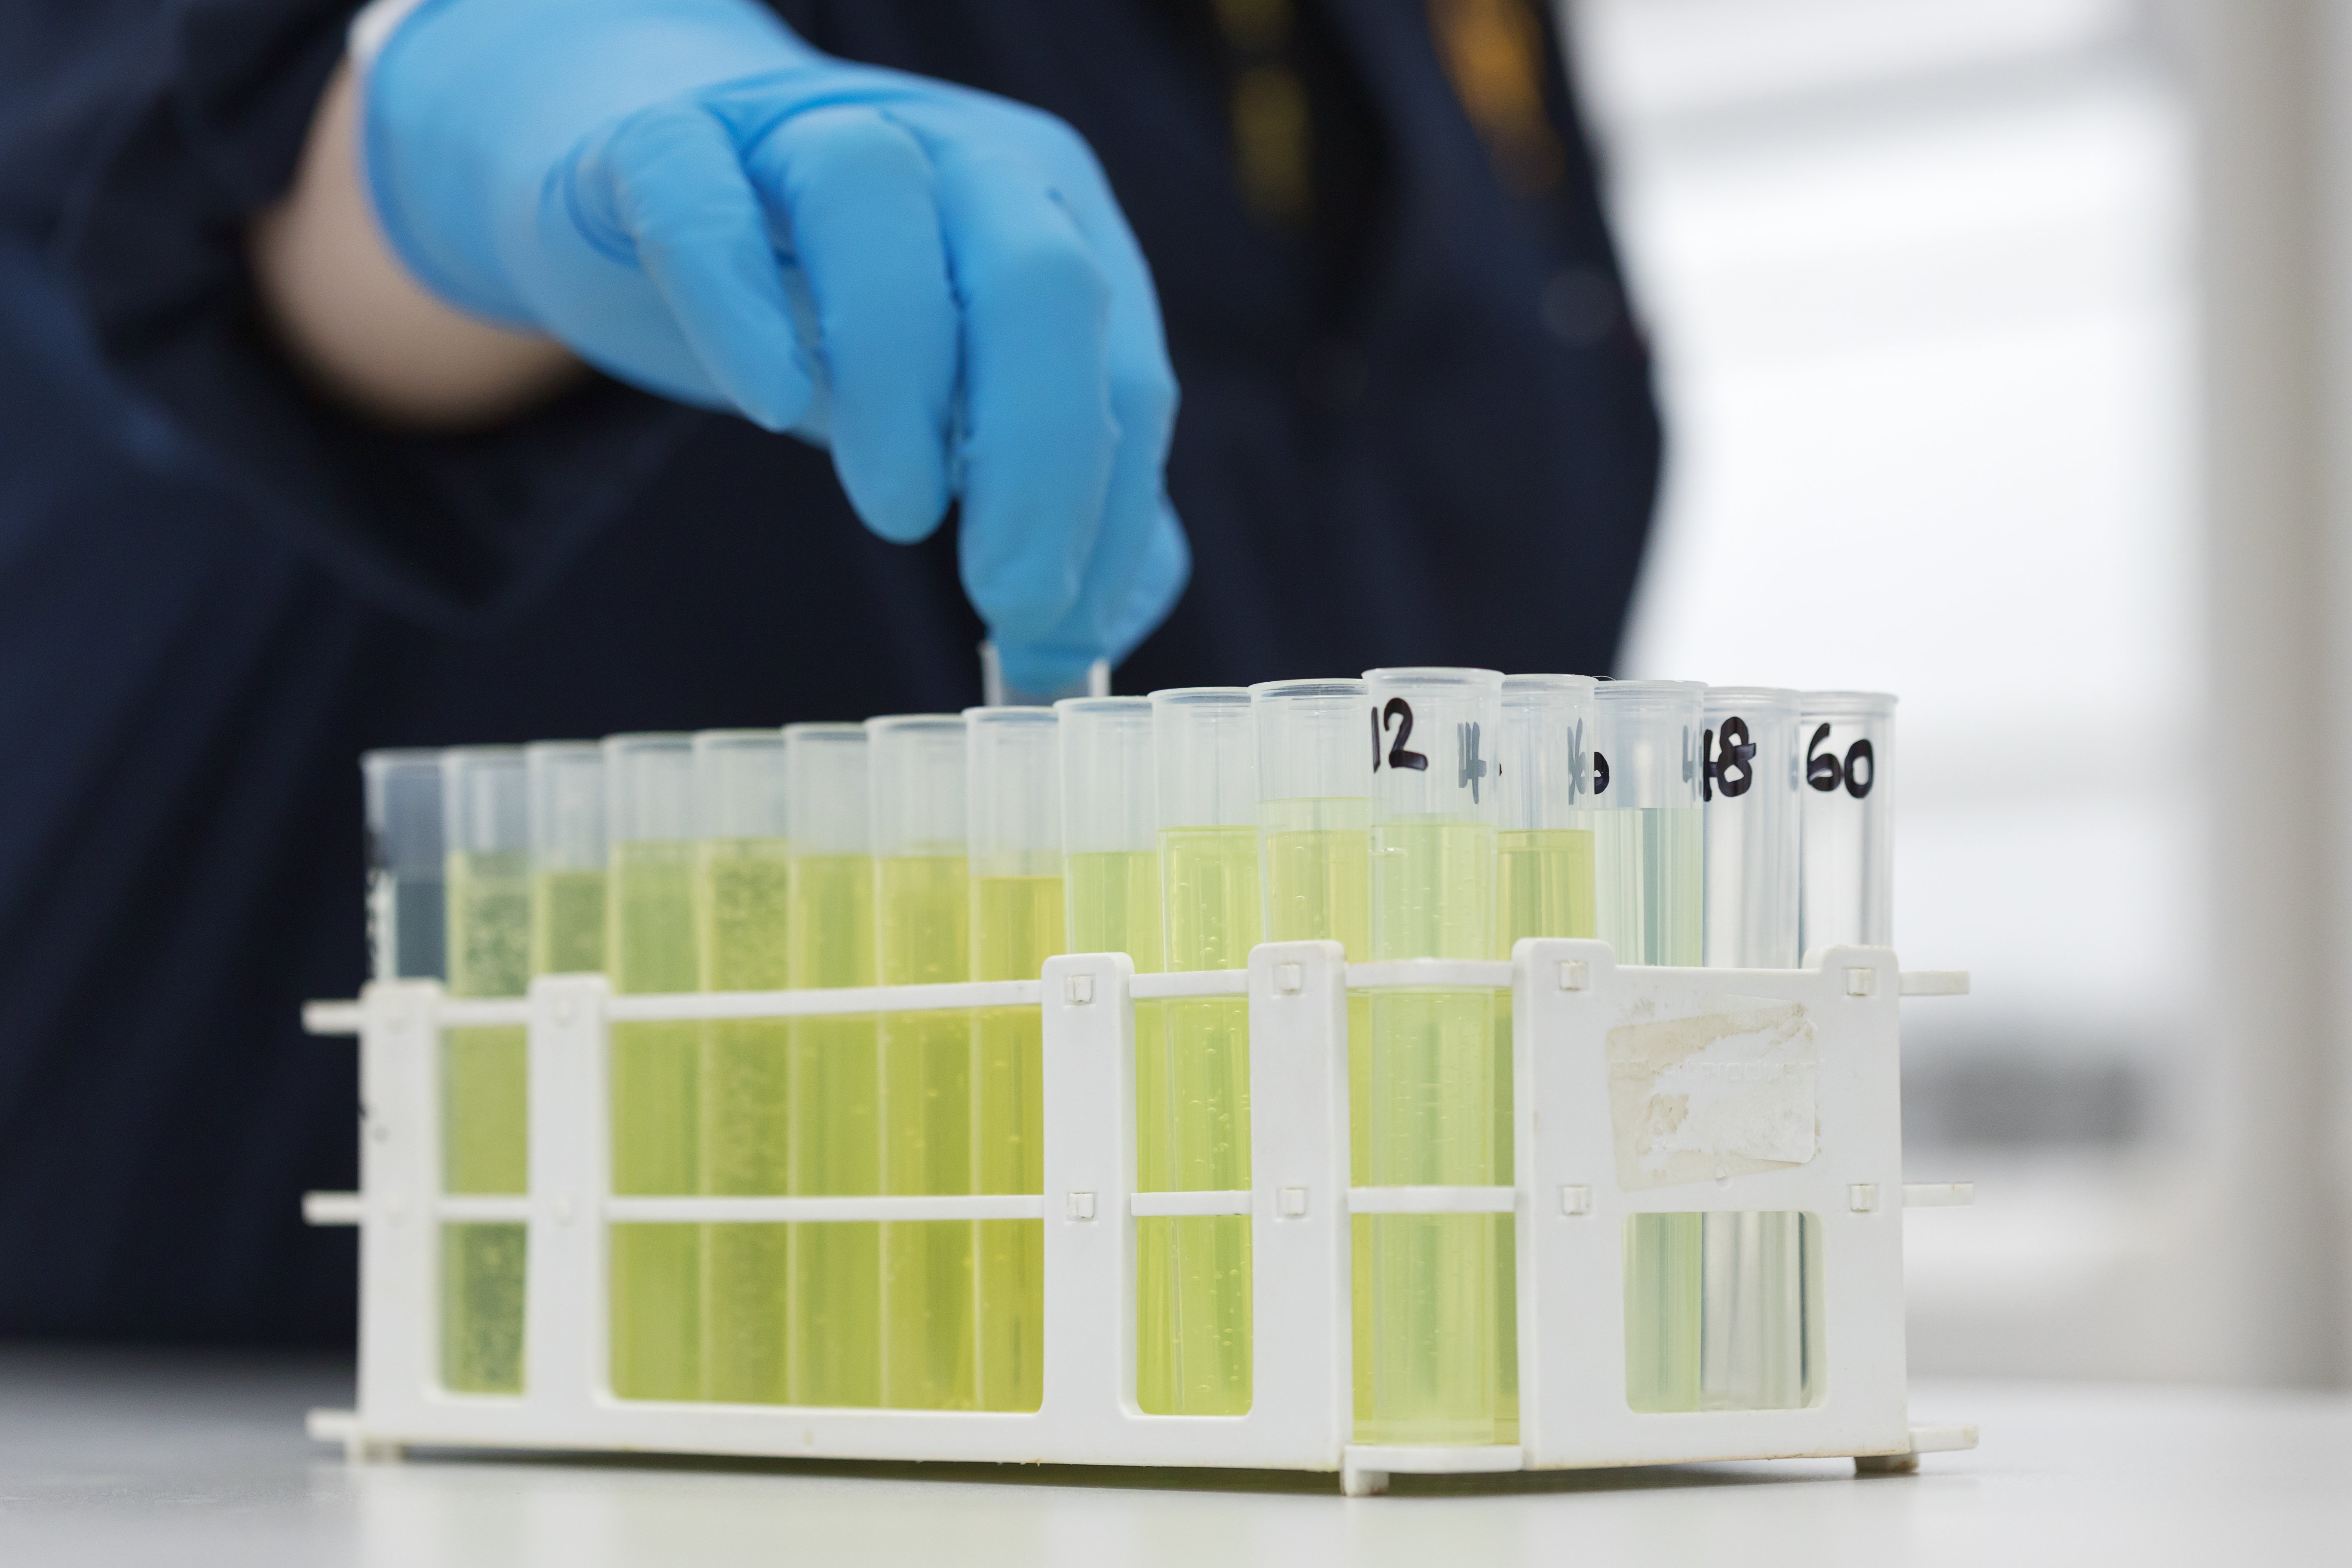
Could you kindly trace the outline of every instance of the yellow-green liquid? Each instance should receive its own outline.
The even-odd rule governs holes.
[[[914,1221],[884,1224],[883,1403],[891,1407],[966,1409],[979,1407],[975,1312],[977,1226],[969,1221]],[[885,1015],[880,1025],[885,1187],[890,1194],[967,1195],[975,1189],[972,1023],[969,1012],[954,1010]],[[959,853],[877,858],[877,978],[884,985],[955,983],[971,978],[970,889],[966,858]]]
[[[603,868],[541,869],[533,877],[531,888],[530,965],[533,975],[602,973],[606,964],[607,879]]]
[[[1349,963],[1370,960],[1370,802],[1358,796],[1265,801],[1260,807],[1267,890],[1267,941],[1328,940],[1341,942]],[[1350,1108],[1350,1183],[1369,1185],[1368,1123],[1360,1109],[1370,1101],[1370,1012],[1369,994],[1350,992],[1347,1000]],[[1372,1360],[1366,1352],[1371,1339],[1370,1294],[1361,1268],[1372,1221],[1368,1215],[1350,1221],[1355,1276],[1351,1295],[1352,1371],[1355,1409],[1360,1420],[1370,1405]]]
[[[1595,931],[1595,880],[1592,834],[1588,828],[1498,831],[1496,837],[1495,957],[1507,961],[1517,942],[1528,938],[1591,938]],[[1495,997],[1495,1075],[1505,1091],[1496,1095],[1495,1157],[1499,1184],[1515,1180],[1515,1082],[1511,1000],[1507,991]],[[1504,1249],[1497,1299],[1497,1353],[1503,1364],[1504,1415],[1515,1420],[1517,1411],[1515,1247]]]
[[[1362,1442],[1403,1444],[1494,1444],[1517,1441],[1515,1395],[1504,1381],[1513,1369],[1499,1347],[1515,1333],[1515,1312],[1504,1290],[1513,1243],[1510,1215],[1371,1215],[1357,1221],[1357,1289],[1368,1292],[1369,1340],[1357,1353],[1370,1363],[1368,1402],[1358,1405],[1357,1433]],[[1369,1185],[1492,1185],[1511,1180],[1496,1164],[1497,1101],[1507,1114],[1509,1083],[1496,1077],[1491,991],[1402,988],[1372,994],[1368,1094],[1356,1112],[1364,1123]],[[1381,824],[1372,842],[1375,957],[1486,957],[1491,952],[1496,897],[1496,834],[1484,824],[1446,819],[1401,819]]]
[[[814,1406],[869,1407],[882,1404],[882,1226],[874,1222],[827,1222],[792,1226],[786,1381],[793,1404]],[[867,1196],[883,1193],[878,1026],[873,1016],[794,1019],[790,1034],[788,1192],[800,1196]],[[865,855],[800,855],[792,864],[788,983],[794,989],[866,986],[876,984],[874,861]]]
[[[976,1191],[988,1194],[1037,1194],[1043,1192],[1042,1019],[1038,1008],[981,1009],[973,1016],[978,1134],[975,1154]],[[1034,1220],[979,1222],[977,1326],[980,1407],[993,1410],[1035,1410],[1042,1403],[1043,1223]],[[1036,979],[1046,958],[1064,952],[1065,888],[1060,876],[977,876],[971,880],[973,979],[987,980]]]
[[[448,1029],[442,1040],[443,1187],[452,1194],[520,1194],[528,1191],[527,1030],[519,1025]],[[522,1387],[526,1226],[514,1223],[465,1223],[442,1226],[441,1373],[443,1386],[460,1393],[518,1394]],[[450,854],[446,882],[449,991],[457,996],[520,996],[528,985],[531,910],[528,858],[523,853]]]
[[[787,1192],[787,1093],[790,1023],[782,1019],[712,1020],[704,1025],[698,1069],[700,1191],[715,1195],[771,1196]],[[703,1398],[718,1402],[782,1404],[789,1397],[786,1373],[789,1227],[777,1222],[705,1226],[700,1288]],[[770,991],[786,988],[790,855],[782,837],[707,839],[697,846],[695,895],[700,985],[705,991]]]
[[[1252,1402],[1252,1251],[1248,1216],[1149,1217],[1139,1221],[1139,1403],[1148,1413],[1242,1415]],[[1170,1001],[1158,1034],[1137,1036],[1138,1187],[1150,1191],[1237,1190],[1250,1184],[1247,1002],[1234,997]],[[1243,969],[1263,932],[1257,833],[1253,827],[1175,828],[1159,834],[1165,965],[1171,972]]]
[[[1817,1216],[1796,1211],[1643,1214],[1628,1217],[1626,1228],[1627,1399],[1631,1408],[1643,1413],[1798,1408],[1818,1402],[1825,1390],[1821,1236]]]
[[[1597,935],[1610,943],[1620,964],[1696,966],[1703,957],[1703,807],[1622,808],[1594,812]],[[1696,1409],[1699,1368],[1697,1356],[1702,1236],[1699,1215],[1638,1216],[1629,1226],[1626,1248],[1629,1402],[1638,1411]]]
[[[624,1398],[695,1400],[702,1394],[701,1289],[703,1226],[679,1224],[617,1224],[610,1230],[611,1375],[614,1393]],[[616,1023],[611,1030],[612,1173],[616,1195],[694,1195],[700,1184],[698,1127],[701,1029],[695,1022]],[[695,931],[695,846],[686,841],[635,841],[614,845],[608,869],[609,973],[616,993],[674,994],[694,992],[700,983]]]

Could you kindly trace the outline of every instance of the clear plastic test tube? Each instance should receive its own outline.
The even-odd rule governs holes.
[[[606,826],[602,747],[590,742],[543,742],[524,747],[530,793],[529,815],[532,888],[531,973],[535,974],[602,973],[606,965]]]
[[[1502,674],[1484,669],[1401,668],[1367,671],[1369,710],[1378,744],[1371,795],[1371,942],[1373,960],[1492,956],[1497,798],[1493,763],[1501,728]],[[1359,1442],[1486,1445],[1517,1440],[1496,1331],[1513,1320],[1498,1302],[1511,1238],[1507,1217],[1490,1215],[1379,1215],[1355,1223],[1356,1315],[1370,1327],[1356,1353],[1370,1360],[1369,1389],[1359,1378]],[[1512,1179],[1496,1167],[1496,1101],[1507,1104],[1508,1086],[1494,1077],[1491,991],[1402,988],[1371,994],[1369,1071],[1350,1074],[1367,1089],[1352,1113],[1364,1129],[1370,1185],[1492,1185]]]
[[[866,733],[860,724],[802,723],[784,728],[791,860],[788,982],[794,989],[873,986],[877,982]],[[874,1222],[808,1223],[793,1227],[787,1379],[793,1404],[825,1407],[870,1407],[881,1404],[882,1343],[881,1226]],[[788,1191],[795,1196],[862,1196],[882,1193],[878,1023],[871,1015],[794,1019],[790,1035]]]
[[[785,742],[778,729],[701,731],[692,739],[696,806],[694,898],[698,987],[708,992],[782,990],[787,982],[789,886]],[[703,1026],[698,1079],[700,1191],[728,1196],[779,1196],[785,1193],[789,1022],[772,1019],[713,1020]],[[782,1223],[710,1224],[703,1231],[702,1398],[731,1404],[782,1404],[787,1399],[789,1228]]]
[[[1704,847],[1702,779],[1703,685],[1662,679],[1602,682],[1595,689],[1594,795],[1598,935],[1612,945],[1620,964],[1697,965],[1703,959]]]
[[[967,795],[974,979],[1035,980],[1045,960],[1065,951],[1066,908],[1058,716],[1051,707],[994,707],[966,710]],[[1043,1192],[1042,1017],[1035,1007],[980,1009],[974,1016],[977,1190],[990,1194]],[[977,1227],[979,1400],[983,1410],[1035,1410],[1042,1403],[1043,1224],[1034,1220],[982,1221]]]
[[[395,749],[367,752],[362,756],[371,976],[374,979],[442,978],[446,971],[443,804],[438,750]]]
[[[700,984],[694,917],[694,851],[698,833],[692,741],[684,734],[626,734],[604,741],[607,832],[608,974],[620,994],[690,994]],[[683,1224],[626,1223],[611,1226],[611,1377],[614,1394],[625,1398],[696,1400],[702,1394],[701,1226]],[[699,1186],[699,1025],[681,1021],[617,1023],[611,1028],[609,1072],[614,1192],[623,1195],[693,1195]]]
[[[1704,961],[1710,967],[1790,969],[1800,959],[1798,873],[1800,812],[1798,721],[1799,694],[1793,690],[1748,687],[1707,687],[1704,719],[1705,874]]]
[[[448,984],[453,995],[520,996],[528,986],[530,942],[528,783],[522,751],[513,747],[467,747],[441,753],[442,819],[446,846]],[[518,1025],[449,1028],[440,1041],[443,1190],[457,1194],[519,1194],[528,1191],[527,1031]],[[445,1388],[469,1394],[514,1394],[522,1391],[526,1227],[509,1223],[445,1223],[441,1227],[441,1376]]]
[[[1836,944],[1892,945],[1893,879],[1892,794],[1886,774],[1893,763],[1895,697],[1882,693],[1832,691],[1804,694],[1801,726],[1801,764],[1804,770],[1801,934],[1803,953]]]
[[[1780,689],[1709,687],[1704,699],[1705,962],[1711,967],[1788,969],[1798,963],[1799,694]],[[1702,1409],[1791,1408],[1805,1402],[1807,1321],[1805,1231],[1801,1211],[1711,1211],[1701,1216],[1699,1405]]]
[[[877,971],[883,985],[960,983],[971,977],[966,809],[966,724],[958,715],[904,715],[867,720],[871,841],[876,870]],[[904,1408],[976,1408],[978,1401],[974,1304],[975,1226],[967,1221],[913,1221],[884,1224],[883,1403]],[[891,1194],[967,1195],[976,1191],[971,1021],[965,1011],[885,1014],[881,1025],[884,1182]]]
[[[1598,933],[1622,964],[1697,965],[1702,962],[1704,921],[1703,687],[1695,682],[1641,680],[1601,683],[1595,691],[1594,792]],[[1641,1213],[1627,1219],[1625,1240],[1627,1399],[1637,1412],[1682,1411],[1699,1407],[1702,1215],[1692,1213]]]
[[[1188,688],[1152,693],[1153,744],[1167,968],[1172,972],[1239,969],[1261,937],[1256,749],[1248,692],[1239,688]],[[1249,1408],[1254,1376],[1250,1234],[1246,1218],[1214,1216],[1155,1222],[1139,1231],[1139,1394],[1176,1414],[1238,1414]],[[1160,1185],[1173,1190],[1237,1190],[1250,1183],[1247,1005],[1244,997],[1171,1001],[1165,1011],[1164,1054],[1155,1062],[1139,1051],[1136,1107],[1139,1162],[1158,1164]]]
[[[1061,790],[1066,869],[1067,942],[1072,952],[1128,952],[1138,973],[1158,973],[1164,961],[1158,857],[1151,703],[1144,697],[1066,698],[1054,705],[1060,722]]]

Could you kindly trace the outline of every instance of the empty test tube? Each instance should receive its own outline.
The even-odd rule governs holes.
[[[966,724],[959,715],[907,715],[867,721],[871,847],[875,858],[877,979],[884,986],[961,982],[971,979],[970,904],[966,813]],[[974,1334],[975,1226],[969,1221],[912,1221],[884,1224],[883,1403],[897,1408],[975,1408],[979,1398]],[[880,1028],[885,1191],[893,1194],[967,1194],[976,1192],[971,1017],[963,1011],[885,1015]]]
[[[445,924],[443,802],[438,750],[375,750],[362,755],[367,875],[367,925],[373,979],[443,978],[445,972]]]
[[[530,964],[532,974],[603,973],[606,961],[606,829],[602,747],[592,742],[546,742],[524,747],[530,794],[529,817],[532,898]]]
[[[523,752],[518,747],[457,748],[441,754],[442,822],[445,833],[448,986],[456,996],[520,996],[528,986],[530,956],[529,795]],[[449,1028],[441,1040],[443,1190],[460,1194],[517,1194],[528,1191],[527,1031],[519,1025]],[[441,1226],[441,1363],[444,1386],[467,1393],[520,1393],[526,1228],[519,1223],[446,1223]]]
[[[1045,960],[1065,951],[1066,910],[1058,716],[1051,707],[994,707],[966,710],[967,792],[973,979],[1035,980]],[[977,1106],[976,1191],[990,1194],[1032,1194],[1043,1192],[1042,1017],[1036,1007],[980,1009],[972,1020]],[[981,1221],[977,1228],[979,1401],[984,1410],[1034,1410],[1042,1403],[1043,1224],[1034,1220]]]
[[[1705,816],[1704,962],[1710,967],[1790,969],[1800,959],[1798,858],[1800,816],[1798,692],[1775,689],[1710,687],[1706,691],[1703,735]]]
[[[720,730],[693,736],[697,840],[694,859],[695,943],[699,989],[728,992],[781,990],[787,984],[789,872],[785,742],[778,730]],[[769,1196],[785,1194],[789,1022],[768,1018],[712,1020],[703,1026],[698,1074],[699,1190],[719,1196]],[[782,1404],[787,1397],[789,1230],[782,1223],[711,1224],[702,1229],[702,1398],[727,1403]]]
[[[1403,668],[1367,671],[1369,710],[1378,742],[1371,798],[1371,942],[1373,960],[1491,957],[1494,942],[1496,795],[1493,752],[1501,732],[1502,675],[1478,669]],[[1356,1224],[1355,1279],[1370,1333],[1356,1353],[1370,1360],[1370,1385],[1355,1416],[1359,1442],[1486,1445],[1517,1440],[1516,1407],[1506,1394],[1497,1331],[1515,1320],[1498,1302],[1511,1237],[1507,1216],[1483,1215],[1375,1215]],[[1508,1084],[1496,1081],[1490,991],[1398,988],[1371,994],[1369,1071],[1350,1075],[1367,1087],[1351,1114],[1363,1125],[1370,1185],[1492,1185],[1512,1179],[1496,1166],[1497,1101],[1507,1104]]]
[[[696,799],[692,741],[682,733],[610,736],[603,742],[607,826],[608,973],[615,993],[680,994],[698,989],[694,886]],[[679,1224],[630,1223],[611,1226],[611,1377],[614,1393],[624,1398],[692,1400],[702,1397],[701,1226]],[[696,1022],[616,1022],[609,1036],[613,1191],[621,1195],[693,1195],[700,1186],[698,1121],[701,1028]]]
[[[1893,762],[1895,699],[1888,694],[1863,692],[1810,692],[1803,695],[1801,728],[1803,802],[1801,939],[1804,953],[1836,944],[1892,945],[1892,798],[1886,773]]]
[[[794,989],[869,986],[877,983],[866,734],[857,724],[804,723],[784,727],[791,859],[788,983]],[[882,1320],[880,1225],[864,1221],[797,1225],[792,1230],[787,1380],[793,1404],[863,1408],[881,1404]],[[878,1022],[870,1016],[796,1018],[791,1027],[787,1191],[797,1196],[866,1196],[882,1193]]]
[[[1153,750],[1167,969],[1188,972],[1244,968],[1261,935],[1256,750],[1249,694],[1240,688],[1190,688],[1152,693]],[[1241,1414],[1250,1407],[1253,1385],[1252,1258],[1248,1220],[1233,1216],[1152,1220],[1139,1226],[1139,1311],[1147,1338],[1139,1342],[1139,1393],[1175,1414]],[[1162,1190],[1234,1191],[1250,1184],[1247,1004],[1244,997],[1171,1001],[1158,1058],[1139,1039],[1136,1106],[1139,1171]]]

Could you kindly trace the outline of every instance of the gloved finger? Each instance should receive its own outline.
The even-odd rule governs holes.
[[[800,418],[811,397],[812,377],[793,322],[761,207],[726,126],[696,105],[670,102],[631,116],[614,128],[601,147],[584,153],[573,188],[588,209],[578,215],[583,231],[594,237],[600,230],[630,247],[677,323],[678,331],[713,383],[746,416],[770,430],[787,429]]]
[[[1108,289],[1101,268],[1068,213],[1028,161],[1006,157],[972,139],[925,138],[940,179],[940,207],[950,267],[963,304],[964,447],[960,554],[967,593],[999,640],[1024,641],[1048,636],[1076,603],[1098,531],[1118,433],[1108,386]]]
[[[1166,619],[1187,587],[1192,568],[1188,539],[1175,511],[1163,497],[1155,509],[1142,555],[1123,602],[1111,607],[1103,655],[1116,667]]]
[[[914,542],[936,530],[950,498],[949,439],[957,371],[959,324],[929,161],[912,134],[870,109],[839,106],[793,116],[752,144],[743,162],[806,275],[819,325],[823,362],[830,375],[830,447],[853,508],[875,532],[897,542]]]

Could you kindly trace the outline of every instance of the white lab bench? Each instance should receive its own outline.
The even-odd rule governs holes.
[[[16,1568],[88,1563],[597,1568],[767,1563],[1170,1564],[1218,1568],[1325,1563],[1571,1563],[1905,1564],[2329,1563],[2352,1552],[2352,1395],[2086,1385],[1913,1384],[1916,1416],[1978,1423],[1978,1451],[1926,1456],[1920,1475],[1857,1478],[1849,1461],[1782,1461],[1446,1480],[1401,1478],[1391,1498],[1344,1500],[1333,1477],[577,1458],[467,1459],[430,1456],[355,1468],[302,1434],[306,1409],[351,1403],[352,1369],[336,1361],[20,1347],[0,1350],[0,1561]]]

